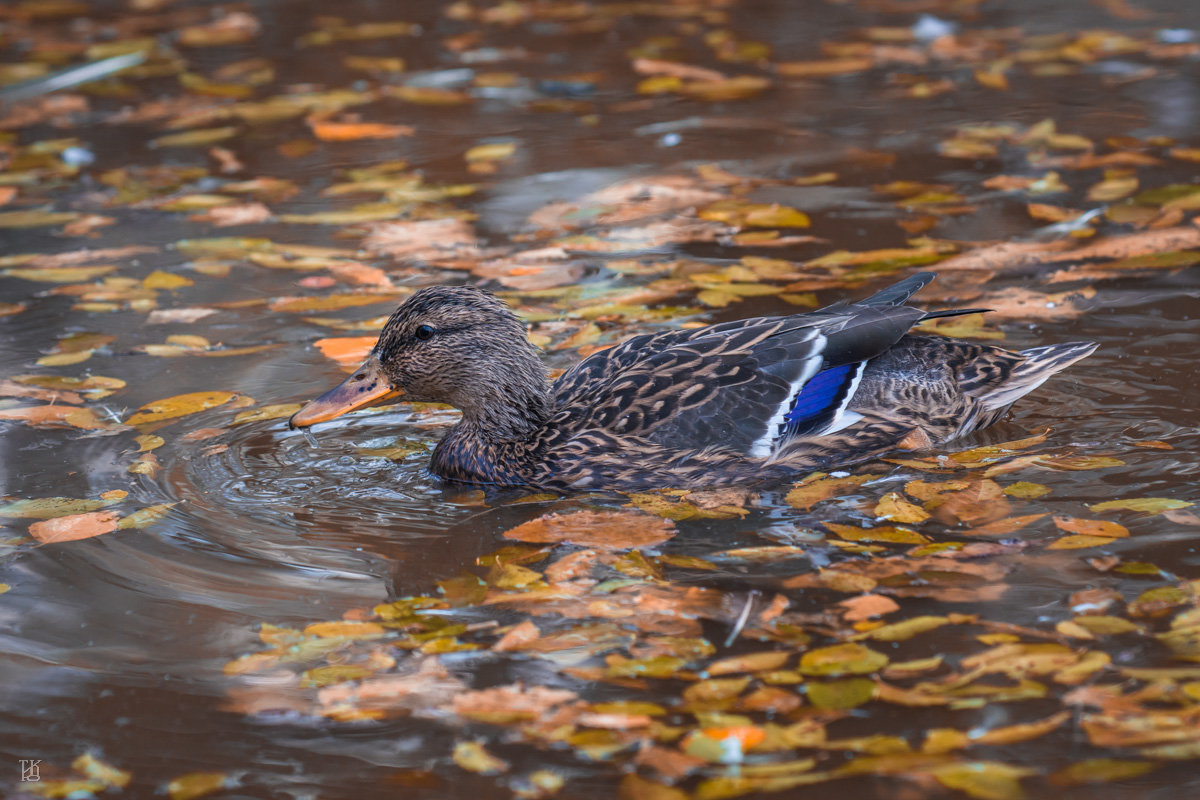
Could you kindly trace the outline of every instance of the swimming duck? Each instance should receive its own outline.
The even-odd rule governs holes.
[[[969,311],[926,312],[904,304],[935,276],[927,272],[914,275],[866,299],[796,315],[753,318],[701,327],[639,335],[589,356],[551,383],[522,322],[501,300],[478,288],[439,286],[413,292],[391,315],[365,362],[343,383],[307,404],[289,420],[293,427],[310,426],[398,393],[412,401],[448,403],[463,413],[432,453],[431,470],[442,478],[470,483],[564,491],[724,485],[783,480],[803,473],[861,462],[898,449],[923,449],[992,424],[1018,399],[1097,347],[1089,342],[1050,345],[1017,352],[943,337],[908,334],[918,321]]]

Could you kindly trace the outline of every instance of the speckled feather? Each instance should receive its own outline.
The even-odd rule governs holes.
[[[785,317],[761,317],[700,328],[637,336],[585,359],[551,385],[521,323],[503,303],[481,289],[435,286],[412,294],[389,319],[373,352],[389,381],[414,400],[447,402],[463,410],[463,419],[451,428],[432,456],[431,469],[441,477],[465,482],[558,490],[591,489],[633,490],[656,486],[718,485],[782,480],[811,470],[846,465],[882,455],[904,444],[943,442],[995,422],[1013,401],[1095,348],[1090,342],[1056,345],[1015,353],[995,347],[939,337],[906,335],[913,324],[932,315],[903,304],[934,276],[921,272],[861,302]],[[836,366],[850,377],[814,430],[793,425],[784,416],[813,375]],[[415,336],[422,325],[435,331],[426,341]]]

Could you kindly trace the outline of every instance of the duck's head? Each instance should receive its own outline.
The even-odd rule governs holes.
[[[520,435],[545,419],[547,400],[546,372],[528,339],[523,324],[501,300],[478,288],[441,286],[422,289],[409,296],[389,318],[367,359],[344,382],[307,404],[289,420],[292,427],[303,427],[331,419],[376,401],[399,395],[410,401],[447,403],[463,411],[465,419],[495,430],[497,435]]]

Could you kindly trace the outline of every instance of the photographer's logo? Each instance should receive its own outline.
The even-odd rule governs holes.
[[[21,759],[20,762],[21,776],[20,778],[21,782],[40,782],[40,759],[34,760]]]

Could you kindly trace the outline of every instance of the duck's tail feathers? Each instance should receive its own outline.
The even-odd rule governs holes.
[[[1050,377],[1094,352],[1099,344],[1092,342],[1074,342],[1045,346],[1019,351],[1024,360],[1015,367],[1007,380],[979,398],[987,409],[1003,409],[1038,387]]]
[[[927,271],[918,273],[890,286],[863,300],[859,301],[854,305],[878,307],[899,307],[908,302],[914,294],[934,280],[936,274]],[[991,309],[974,309],[955,309],[927,312],[920,318],[920,321],[942,317],[950,317],[969,314],[986,312]]]
[[[959,316],[978,313],[986,313],[992,311],[992,309],[980,308],[969,308],[967,309],[950,309],[938,311],[925,312],[919,321],[923,321],[936,318]]]
[[[915,293],[935,279],[935,273],[926,271],[915,274],[899,282],[894,284],[863,300],[857,302],[856,305],[875,306],[900,306],[905,304]]]

